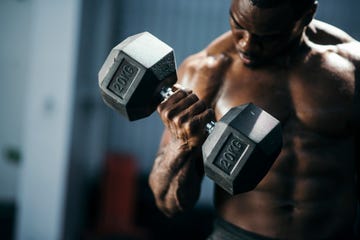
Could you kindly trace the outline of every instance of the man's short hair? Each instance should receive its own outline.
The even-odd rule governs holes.
[[[253,5],[258,7],[261,8],[270,8],[278,6],[278,5],[288,3],[293,7],[295,16],[293,17],[298,18],[300,18],[302,14],[312,6],[316,1],[317,0],[250,0],[250,1]]]

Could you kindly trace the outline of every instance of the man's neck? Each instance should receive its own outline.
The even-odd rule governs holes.
[[[288,67],[286,68],[293,66],[299,57],[308,52],[310,48],[309,47],[306,42],[308,38],[305,34],[305,28],[304,31],[291,41],[287,48],[285,48],[283,52],[278,55],[279,56],[275,58],[274,64],[283,67]]]

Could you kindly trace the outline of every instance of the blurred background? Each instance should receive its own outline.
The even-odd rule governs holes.
[[[228,30],[228,12],[230,0],[65,0],[61,1],[41,0],[0,0],[0,225],[0,239],[39,240],[88,239],[203,239],[211,231],[212,203],[212,183],[205,177],[200,200],[193,211],[172,219],[167,219],[156,209],[153,197],[148,187],[147,180],[157,149],[163,126],[156,113],[146,119],[129,123],[105,105],[99,95],[97,73],[111,48],[128,36],[148,30],[174,48],[178,65],[189,55],[203,49],[215,37]],[[320,2],[317,18],[338,26],[360,40],[359,16],[360,2],[356,0],[328,0]]]

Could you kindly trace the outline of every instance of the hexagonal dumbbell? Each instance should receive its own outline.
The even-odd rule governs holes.
[[[213,130],[204,143],[202,147],[205,171],[206,175],[210,178],[230,194],[235,194],[252,190],[264,177],[281,151],[282,143],[282,134],[280,122],[268,113],[251,103],[249,103],[230,109],[217,123]]]
[[[236,194],[253,189],[267,173],[280,152],[282,145],[282,135],[280,122],[268,113],[251,103],[231,108],[216,124],[212,121],[205,125],[209,135],[203,145],[203,154],[205,174],[221,187],[231,194]],[[148,32],[144,32],[128,38],[113,48],[99,72],[99,86],[105,103],[117,111],[131,121],[145,117],[155,111],[158,104],[173,93],[171,87],[176,81],[176,65],[172,48]]]
[[[148,32],[144,32],[130,37],[125,40],[113,48],[104,63],[98,75],[99,79],[99,84],[103,99],[108,105],[116,110],[129,120],[131,121],[143,118],[148,116],[155,111],[157,106],[162,100],[160,93],[162,89],[173,85],[176,81],[176,67],[173,49],[163,42],[156,38]]]

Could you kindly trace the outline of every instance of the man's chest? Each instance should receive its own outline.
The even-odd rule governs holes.
[[[297,121],[307,128],[314,131],[328,135],[347,135],[347,131],[351,131],[351,124],[354,111],[353,97],[355,88],[351,77],[345,78],[337,76],[320,74],[316,71],[307,73],[298,74],[290,73],[287,71],[272,72],[266,71],[264,72],[246,72],[227,75],[221,87],[213,104],[217,118],[219,118],[227,112],[231,107],[251,102],[262,108],[280,120],[284,126],[290,121]]]

